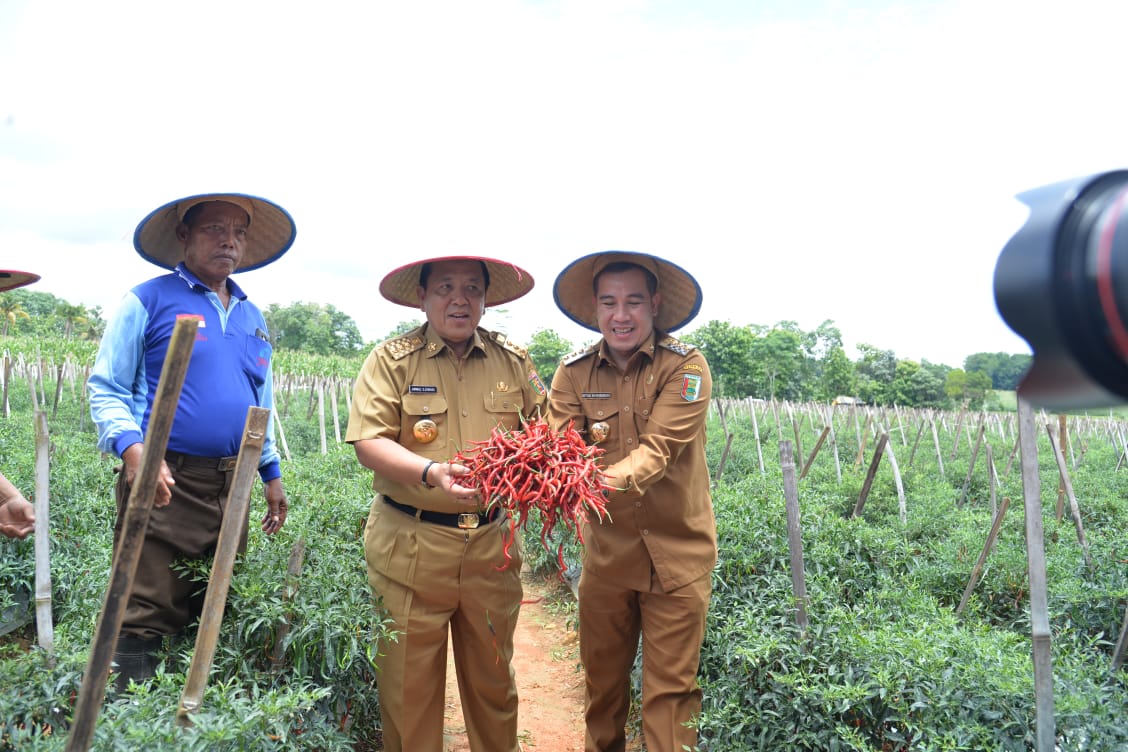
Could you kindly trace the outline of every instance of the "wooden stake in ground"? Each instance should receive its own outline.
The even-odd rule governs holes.
[[[1055,441],[1052,426],[1047,425],[1051,447],[1059,469],[1060,487],[1064,489],[1070,503],[1070,508],[1079,543],[1082,548],[1083,556],[1087,567],[1092,570],[1092,562],[1089,547],[1085,533],[1077,500],[1073,490],[1064,456]]]
[[[1051,635],[1048,613],[1048,597],[1037,446],[1037,436],[1032,406],[1020,395],[1018,399],[1018,423],[1024,503],[1026,542],[1030,591],[1030,608],[1035,695],[1036,733],[1036,752],[1055,752],[1055,731]]]
[[[113,654],[134,578],[143,540],[146,532],[161,468],[184,379],[194,345],[198,324],[196,319],[183,318],[176,321],[165,358],[145,437],[139,469],[128,499],[120,539],[102,609],[99,615],[85,673],[78,695],[74,719],[66,748],[66,752],[85,752],[89,747],[103,700]]]
[[[880,436],[877,444],[874,453],[855,507],[851,516],[855,518],[860,516],[878,470],[880,460],[889,438],[888,433],[883,432]]]
[[[270,409],[250,406],[247,416],[208,584],[198,628],[194,652],[176,716],[177,725],[185,728],[192,725],[189,715],[200,708],[209,673],[213,660],[235,561],[244,527],[247,523],[250,495],[258,474],[258,467],[266,437]]]
[[[1001,509],[995,516],[990,530],[979,557],[973,569],[960,602],[956,610],[957,615],[962,613],[977,583],[984,564],[996,539],[1010,502],[1009,497],[1004,497]]]
[[[781,466],[783,473],[791,572],[797,624],[805,637],[808,621],[806,608],[807,600],[798,495],[793,450],[790,441],[780,441]]]
[[[35,548],[35,606],[38,644],[47,653],[49,664],[54,665],[52,603],[52,586],[50,562],[50,541],[49,536],[50,520],[49,467],[50,440],[46,415],[43,411],[35,411],[36,437],[36,480],[35,503],[36,526],[34,542]]]

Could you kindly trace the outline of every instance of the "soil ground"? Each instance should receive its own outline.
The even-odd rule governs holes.
[[[518,738],[524,752],[582,752],[584,736],[583,708],[584,700],[583,674],[579,664],[578,635],[574,628],[574,608],[569,612],[564,606],[572,597],[566,586],[550,576],[546,578],[531,575],[526,572],[523,577],[525,595],[516,630],[514,656],[514,667],[519,695]],[[448,654],[447,707],[444,735],[446,752],[470,752],[460,705],[452,658]]]

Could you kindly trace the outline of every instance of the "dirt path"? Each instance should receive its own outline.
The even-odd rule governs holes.
[[[552,602],[571,597],[564,586],[550,578],[546,580],[525,574],[523,578],[525,597],[516,629],[514,666],[520,699],[518,729],[518,738],[525,752],[582,752],[584,732],[583,717],[583,675],[579,669],[577,635],[567,616],[552,607]],[[452,658],[448,654],[445,747],[446,752],[470,752],[460,705]]]

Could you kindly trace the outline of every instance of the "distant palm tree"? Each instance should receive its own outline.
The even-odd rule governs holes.
[[[3,326],[0,332],[0,336],[7,336],[10,326],[16,323],[19,318],[30,319],[30,315],[23,308],[20,302],[7,296],[0,296],[0,314],[3,318]]]
[[[75,329],[81,327],[87,323],[87,309],[82,305],[72,304],[64,302],[60,302],[56,307],[54,314],[64,321],[64,339],[70,339]]]
[[[87,314],[85,318],[85,322],[78,330],[80,338],[91,341],[96,341],[100,340],[105,330],[106,322],[102,317],[102,313],[101,306],[96,306],[87,310]]]

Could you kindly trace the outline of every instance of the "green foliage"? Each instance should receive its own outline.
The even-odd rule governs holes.
[[[700,674],[704,692],[700,748],[711,750],[1028,750],[1034,747],[1033,677],[1021,479],[1006,459],[1015,436],[986,433],[1000,477],[998,496],[1014,499],[965,612],[955,613],[991,523],[983,446],[962,504],[961,498],[973,444],[951,415],[940,429],[937,449],[924,442],[913,452],[917,416],[869,413],[888,429],[903,478],[907,517],[902,524],[890,464],[881,462],[861,518],[850,519],[872,451],[872,439],[856,462],[860,444],[850,415],[835,413],[835,444],[826,443],[798,487],[809,627],[798,629],[790,572],[779,442],[796,438],[785,412],[762,404],[730,409],[725,419],[734,438],[729,460],[745,464],[762,451],[768,470],[726,471],[714,493],[720,549]],[[1057,749],[1111,752],[1128,746],[1128,676],[1110,676],[1112,644],[1122,623],[1128,588],[1123,552],[1128,550],[1128,473],[1115,471],[1119,447],[1098,427],[1075,442],[1074,451],[1085,455],[1073,470],[1073,485],[1083,510],[1093,567],[1086,567],[1068,511],[1060,524],[1050,501],[1043,508],[1052,635]],[[1044,498],[1052,500],[1058,473],[1043,432],[1040,436],[1039,467]],[[809,452],[822,425],[797,418],[800,441]],[[724,439],[715,418],[709,424],[709,463],[714,463]],[[755,409],[763,450],[749,444],[749,408]]]
[[[572,344],[562,338],[554,330],[541,328],[535,332],[527,344],[529,355],[546,387],[551,385],[553,377],[562,357],[574,349]]]
[[[303,303],[299,301],[284,307],[272,303],[263,313],[274,344],[278,349],[298,350],[321,355],[349,355],[357,353],[362,349],[363,341],[357,326],[351,317],[335,308],[332,304]]]
[[[964,363],[964,370],[969,373],[981,373],[987,376],[991,383],[991,388],[998,390],[1015,390],[1022,376],[1031,364],[1032,356],[1028,354],[1009,354],[998,352],[996,353],[976,353],[968,356]]]
[[[423,322],[417,319],[400,322],[382,341],[389,340],[403,335],[421,326]]]
[[[178,729],[173,722],[194,646],[194,631],[169,644],[162,674],[153,685],[121,698],[110,691],[99,717],[93,748],[103,750],[351,750],[374,748],[380,729],[372,650],[386,626],[378,617],[367,588],[361,535],[371,497],[371,474],[360,469],[351,447],[330,440],[327,454],[320,454],[317,441],[291,440],[292,460],[284,462],[284,479],[292,507],[284,530],[267,537],[252,523],[247,551],[237,564],[203,707],[190,730]],[[40,649],[23,652],[11,638],[0,638],[0,673],[5,679],[0,698],[0,749],[63,750],[111,564],[113,459],[99,457],[91,424],[78,419],[85,406],[74,399],[62,402],[57,419],[51,422],[51,535],[55,655],[53,663]],[[29,496],[34,487],[34,440],[27,383],[13,382],[11,418],[0,420],[0,462],[9,478]],[[0,540],[0,601],[14,602],[10,594],[27,591],[33,578],[32,541]],[[304,564],[291,596],[287,594],[287,562],[298,539],[304,540]],[[265,505],[260,486],[252,494],[251,520],[257,519]],[[31,626],[15,633],[34,640]]]

